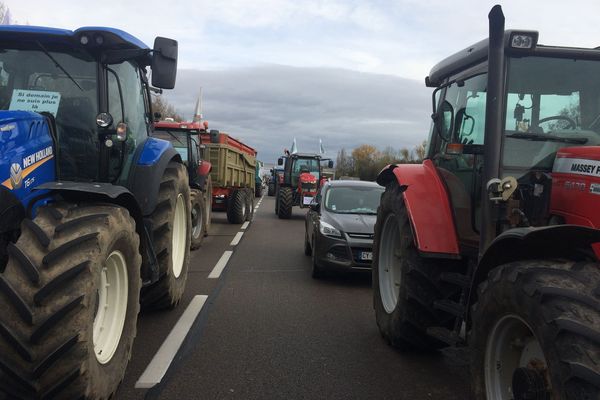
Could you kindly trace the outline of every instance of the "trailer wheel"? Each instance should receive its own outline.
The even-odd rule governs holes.
[[[206,209],[202,191],[191,189],[191,226],[192,224],[191,233],[191,250],[194,250],[200,247],[205,236],[206,224],[204,220],[206,219]]]
[[[267,195],[270,196],[274,196],[275,192],[275,185],[273,183],[269,183],[268,186],[268,190]]]
[[[227,203],[227,218],[229,223],[235,224],[239,224],[243,223],[246,217],[247,209],[247,202],[245,193],[245,189],[237,189],[233,191],[233,192]]]
[[[415,243],[407,212],[404,204],[403,195],[398,183],[394,181],[384,192],[378,212],[374,240],[374,257],[372,270],[373,300],[377,324],[382,335],[393,347],[424,350],[439,349],[447,345],[427,335],[426,328],[440,326],[451,328],[454,320],[449,314],[434,309],[433,304],[435,300],[447,299],[454,295],[458,289],[439,282],[438,278],[442,268],[447,271],[452,266],[443,264],[443,260],[432,261],[419,256]]]
[[[113,396],[125,373],[135,336],[141,286],[139,240],[134,221],[125,208],[108,204],[72,204],[63,203],[40,207],[35,220],[25,220],[22,226],[22,234],[16,243],[8,245],[9,261],[0,278],[0,396],[15,399],[48,398],[74,399],[78,398],[107,399]]]
[[[490,272],[488,279],[479,286],[478,301],[473,307],[470,341],[474,398],[491,400],[559,398],[564,399],[600,399],[600,283],[600,266],[593,262],[578,262],[563,260],[526,260],[499,266]]]
[[[293,193],[291,188],[287,187],[283,187],[279,189],[278,202],[278,217],[281,219],[289,219],[291,218],[293,202]]]
[[[204,231],[204,236],[208,236],[211,227],[212,211],[212,180],[209,174],[207,179],[206,188],[204,195],[205,206]]]
[[[253,189],[248,189],[245,191],[246,197],[246,210],[245,221],[251,221],[253,217],[254,213],[254,194],[252,190]]]
[[[142,304],[143,308],[162,309],[174,308],[179,302],[184,292],[188,274],[191,234],[190,189],[188,185],[187,172],[182,164],[170,161],[163,175],[160,185],[157,205],[151,217],[153,224],[154,247],[158,259],[160,276],[159,281],[145,288],[142,294]]]

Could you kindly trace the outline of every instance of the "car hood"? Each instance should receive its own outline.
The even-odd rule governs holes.
[[[362,214],[343,214],[327,213],[326,217],[322,219],[331,224],[338,229],[348,233],[357,233],[374,234],[374,227],[376,220],[376,215]]]

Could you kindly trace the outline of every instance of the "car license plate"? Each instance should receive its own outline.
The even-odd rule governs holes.
[[[360,260],[367,260],[371,261],[373,257],[373,256],[372,252],[363,252],[365,251],[361,252],[360,251],[359,256]]]
[[[312,202],[313,198],[313,197],[308,196],[304,196],[303,199],[303,203],[304,205],[308,205]]]

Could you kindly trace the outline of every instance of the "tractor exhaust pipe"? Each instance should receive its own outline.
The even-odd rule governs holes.
[[[503,122],[502,118],[504,103],[504,79],[505,75],[504,66],[504,38],[505,18],[500,5],[495,5],[491,10],[488,16],[489,20],[488,69],[487,80],[486,113],[483,162],[482,209],[483,213],[482,218],[483,223],[479,251],[480,258],[496,236],[497,222],[496,210],[486,190],[487,184],[491,179],[499,178],[501,157]]]

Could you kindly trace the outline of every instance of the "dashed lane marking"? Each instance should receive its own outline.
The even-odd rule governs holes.
[[[230,244],[232,246],[237,246],[239,243],[242,237],[244,232],[238,232],[234,237]]]
[[[248,221],[246,221],[246,223],[245,221],[241,227],[242,230],[248,229],[247,228],[250,222]]]
[[[205,303],[208,296],[204,295],[196,295],[192,300],[155,355],[135,385],[135,389],[149,389],[160,383],[170,366],[176,354]]]
[[[210,279],[214,279],[219,278],[222,272],[226,266],[228,261],[233,253],[233,251],[228,250],[223,253],[223,254],[211,272],[208,277]]]

